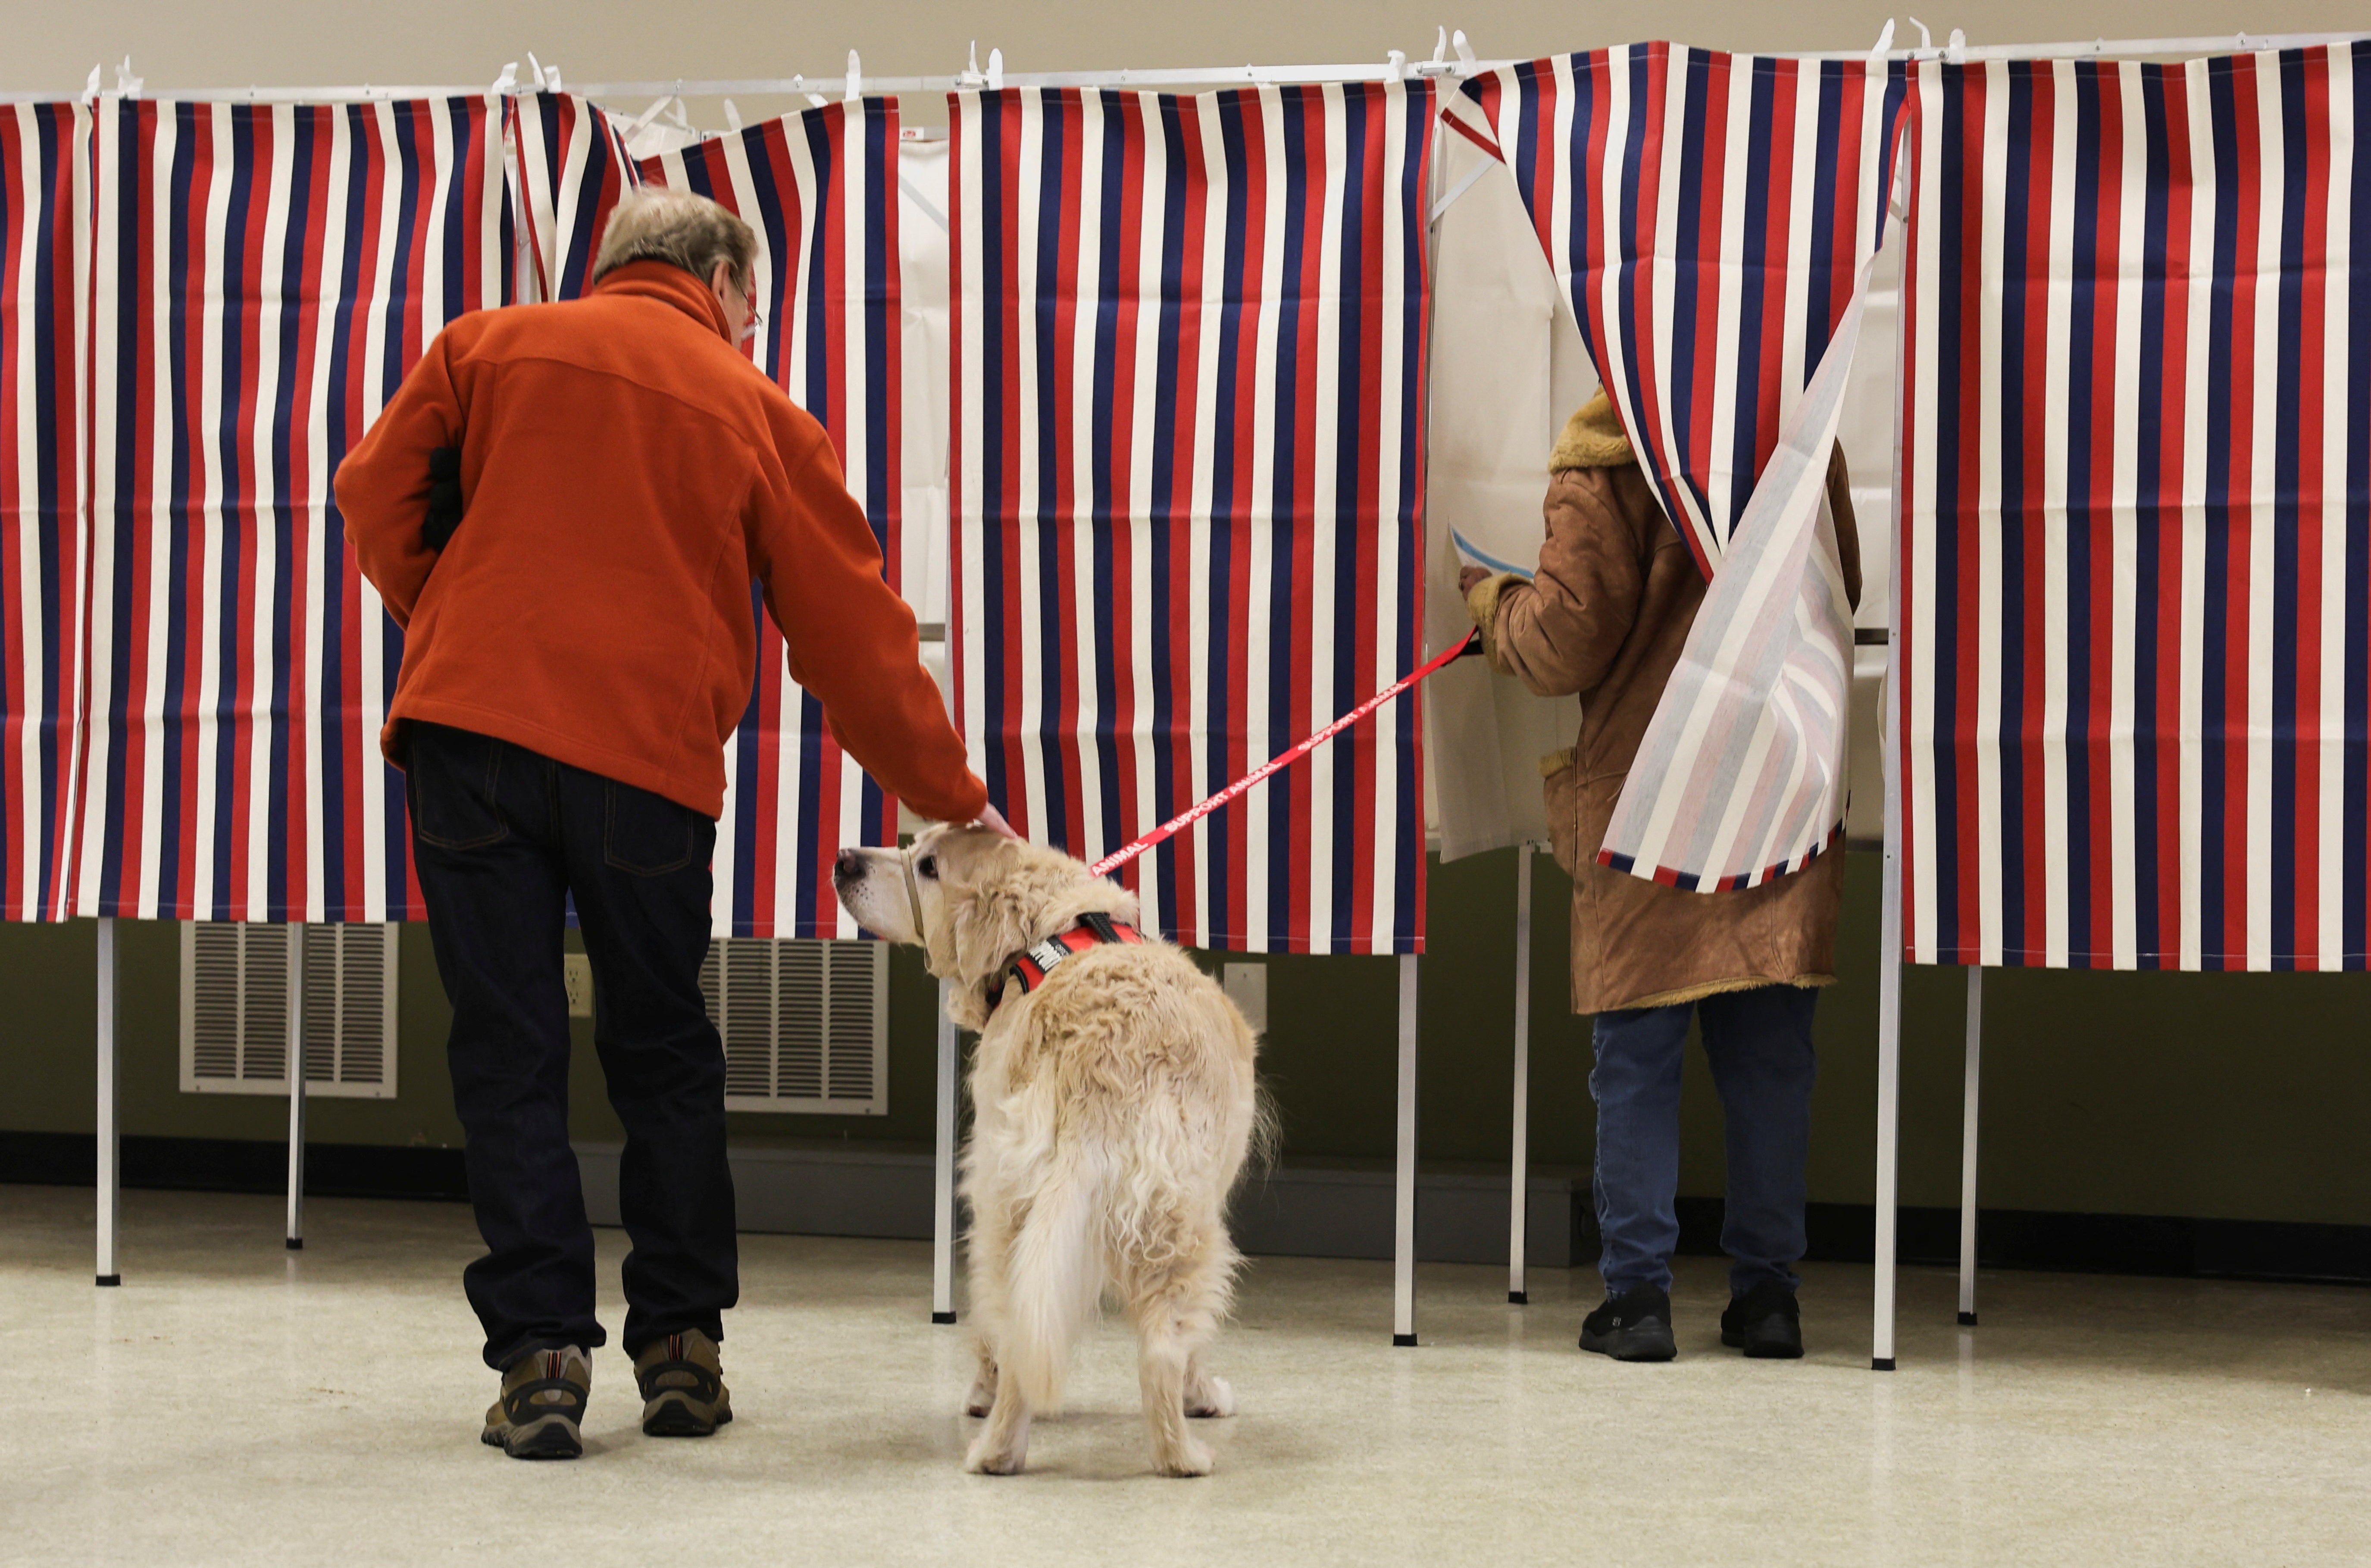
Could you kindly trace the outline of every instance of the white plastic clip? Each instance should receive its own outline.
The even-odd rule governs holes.
[[[1947,63],[1958,64],[1965,64],[1967,41],[1965,30],[1955,27],[1951,31],[1947,41],[1945,56]]]
[[[1415,67],[1414,75],[1426,78],[1443,77],[1458,74],[1457,69],[1448,59],[1449,44],[1448,33],[1445,27],[1438,27],[1435,49],[1429,60],[1419,64]]]
[[[1889,17],[1886,21],[1878,41],[1869,52],[1868,60],[1872,67],[1881,66],[1891,48],[1895,31],[1895,21]]]
[[[862,96],[862,75],[859,52],[852,49],[848,52],[846,66],[846,87],[844,101],[850,104],[859,103]]]
[[[1383,79],[1389,81],[1405,81],[1408,75],[1406,54],[1402,51],[1394,49],[1389,52]]]
[[[515,93],[517,85],[517,62],[507,63],[490,88],[490,96],[507,97]]]
[[[117,69],[115,84],[115,90],[118,95],[128,98],[138,98],[145,87],[145,78],[133,74],[131,55],[126,54]]]
[[[1462,29],[1454,31],[1451,41],[1459,63],[1459,75],[1463,76],[1472,76],[1478,67],[1478,60],[1465,32]]]
[[[986,86],[986,78],[979,68],[976,40],[971,42],[967,66],[956,75],[954,81],[957,87],[968,90],[977,90]]]
[[[1919,32],[1921,37],[1920,51],[1925,52],[1931,51],[1933,46],[1931,32],[1926,24],[1914,16],[1908,18]]]
[[[987,72],[987,85],[990,91],[1001,91],[1004,86],[1004,61],[1000,48],[992,47]]]
[[[94,64],[87,81],[84,98],[86,102],[95,101],[101,90],[101,83],[102,66]]]

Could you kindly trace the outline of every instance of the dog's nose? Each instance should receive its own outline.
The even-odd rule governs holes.
[[[844,848],[837,854],[833,869],[834,887],[843,887],[860,878],[863,875],[864,864],[862,855],[854,848]]]

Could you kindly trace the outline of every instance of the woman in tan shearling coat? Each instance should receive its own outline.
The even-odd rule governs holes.
[[[1595,1191],[1608,1301],[1586,1321],[1581,1346],[1625,1360],[1669,1360],[1675,1353],[1668,1293],[1678,1229],[1675,1214],[1682,1053],[1692,1013],[1698,1016],[1727,1121],[1729,1186],[1722,1244],[1734,1261],[1722,1341],[1759,1358],[1801,1354],[1793,1265],[1802,1255],[1815,989],[1830,982],[1844,865],[1840,849],[1757,889],[1698,893],[1650,882],[1596,864],[1619,794],[1706,590],[1691,553],[1665,516],[1602,392],[1570,419],[1551,459],[1544,541],[1533,580],[1467,571],[1463,583],[1490,664],[1542,695],[1579,695],[1583,717],[1575,748],[1542,760],[1555,856],[1574,879],[1571,965],[1574,1011],[1595,1015],[1596,1064],[1590,1082],[1599,1109]],[[1840,451],[1827,482],[1850,598],[1860,595],[1857,541]]]

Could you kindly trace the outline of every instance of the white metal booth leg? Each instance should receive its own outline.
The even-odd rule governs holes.
[[[1901,885],[1894,850],[1890,841],[1885,853],[1879,1022],[1875,1193],[1873,1370],[1895,1370],[1895,1333],[1901,1009]]]
[[[1892,683],[1900,677],[1899,639],[1889,639],[1882,713],[1883,750],[1883,831],[1878,1036],[1872,1368],[1889,1372],[1895,1369],[1897,1221],[1903,912],[1901,776],[1901,712]],[[1900,553],[1897,542],[1893,566],[1894,603],[1900,604]]]
[[[1417,1343],[1414,1313],[1416,1214],[1417,1102],[1418,989],[1418,956],[1405,953],[1399,959],[1399,1040],[1394,1246],[1394,1345],[1413,1346]]]
[[[1983,971],[1979,965],[1968,969],[1960,1252],[1959,1325],[1972,1327],[1978,1323],[1975,1295],[1977,1226],[1977,1189]]]
[[[97,922],[96,1110],[96,1285],[119,1286],[121,1280],[117,1251],[120,1212],[120,1141],[119,1131],[116,923],[112,917],[102,917]]]
[[[1513,1068],[1508,1301],[1519,1305],[1527,1304],[1526,1243],[1528,1163],[1528,1101],[1532,870],[1533,846],[1527,842],[1517,845]]]
[[[938,1325],[956,1322],[954,1297],[954,1167],[957,1094],[959,1089],[959,1034],[947,1011],[951,984],[942,980],[939,989],[940,1006],[937,1026],[937,1096],[934,1118],[935,1156],[933,1218],[933,1276],[931,1321]]]
[[[289,1098],[286,1250],[295,1251],[304,1248],[304,1155],[306,1135],[306,1078],[305,1013],[305,953],[306,924],[294,921],[286,926],[287,956],[287,1028],[286,1042]]]

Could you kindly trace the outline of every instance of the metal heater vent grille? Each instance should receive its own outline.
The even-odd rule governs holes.
[[[886,945],[872,941],[729,939],[713,941],[701,972],[702,991],[725,1048],[727,1109],[806,1114],[885,1115]]]
[[[284,923],[183,923],[179,1084],[184,1092],[287,1094],[288,930]],[[353,1098],[393,1098],[397,1091],[396,928],[390,924],[307,924],[303,946],[306,1080],[307,1094]]]

